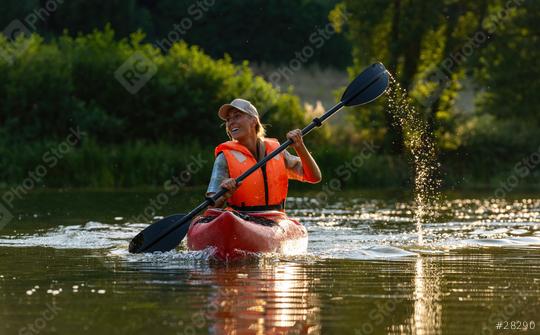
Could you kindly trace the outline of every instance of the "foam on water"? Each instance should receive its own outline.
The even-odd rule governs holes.
[[[5,246],[38,247],[49,247],[59,249],[102,249],[115,247],[120,243],[125,243],[125,240],[132,237],[134,232],[142,229],[147,225],[135,224],[118,225],[116,224],[107,224],[91,221],[83,225],[59,226],[50,230],[42,230],[30,235],[17,235],[0,237],[0,245]]]
[[[404,257],[418,256],[417,252],[409,251],[397,247],[389,246],[373,245],[375,246],[363,247],[359,248],[349,246],[349,248],[338,247],[324,250],[319,252],[319,257],[323,258],[344,259],[355,259],[359,260],[380,259],[394,259]]]

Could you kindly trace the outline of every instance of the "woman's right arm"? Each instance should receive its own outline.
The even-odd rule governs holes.
[[[208,206],[214,208],[223,208],[227,199],[229,198],[236,189],[236,184],[232,178],[230,178],[229,172],[226,160],[223,154],[221,152],[216,158],[214,163],[211,177],[206,194],[207,197],[211,196],[219,191],[223,186],[231,191],[228,192],[223,196],[216,200],[214,206]]]

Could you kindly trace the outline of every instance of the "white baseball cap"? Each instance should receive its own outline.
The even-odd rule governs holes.
[[[218,112],[218,115],[222,120],[226,120],[228,114],[232,109],[236,109],[249,115],[259,118],[258,110],[248,100],[238,98],[233,100],[230,104],[225,104],[221,106]]]

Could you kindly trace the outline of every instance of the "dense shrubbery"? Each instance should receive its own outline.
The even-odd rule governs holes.
[[[298,98],[290,93],[280,93],[261,78],[254,76],[246,63],[239,66],[233,64],[229,58],[214,60],[195,47],[182,43],[176,43],[166,56],[150,45],[142,44],[143,35],[138,33],[117,42],[111,29],[73,38],[66,35],[47,43],[37,35],[11,43],[0,35],[0,48],[14,56],[11,63],[0,57],[0,71],[3,79],[0,83],[0,149],[2,154],[0,160],[1,184],[18,184],[32,168],[42,163],[44,152],[65,140],[71,128],[79,127],[85,136],[74,151],[62,159],[50,170],[42,183],[48,186],[117,186],[158,185],[178,171],[184,169],[191,156],[202,152],[212,157],[212,147],[227,138],[216,113],[220,105],[238,96],[249,99],[260,108],[264,121],[272,124],[268,134],[282,138],[286,131],[303,123],[304,115]],[[137,94],[132,95],[115,79],[114,71],[135,52],[142,52],[157,65],[158,71]],[[205,165],[201,173],[193,176],[188,183],[206,183],[211,165]]]
[[[127,40],[115,41],[112,30],[108,30],[74,38],[65,35],[47,44],[37,35],[16,42],[21,45],[26,45],[11,64],[0,58],[0,71],[5,79],[0,82],[0,120],[9,138],[24,141],[48,138],[63,138],[70,127],[78,125],[99,143],[120,143],[126,139],[175,142],[181,142],[194,137],[202,143],[213,143],[226,137],[216,113],[220,105],[237,97],[248,98],[266,114],[265,121],[274,124],[269,133],[280,136],[303,120],[303,112],[297,97],[287,93],[281,94],[261,78],[254,76],[246,63],[240,66],[233,65],[229,58],[214,60],[195,47],[190,47],[184,43],[177,43],[166,56],[150,45],[141,44],[142,34],[134,34]],[[136,51],[142,52],[158,66],[157,74],[135,95],[130,94],[115,78],[114,71]],[[0,48],[14,47],[0,36]]]
[[[47,141],[10,145],[0,142],[0,187],[18,185],[28,178],[38,185],[46,187],[123,187],[146,186],[162,187],[165,182],[175,176],[182,186],[201,185],[206,183],[211,170],[213,160],[212,151],[202,147],[194,142],[182,145],[172,145],[164,142],[152,143],[139,141],[113,145],[103,146],[91,139],[83,137],[80,143],[75,147],[58,154],[59,141]],[[44,166],[46,173],[44,177],[40,178],[41,172],[37,171],[39,166]],[[49,153],[48,158],[43,158],[45,153]]]
[[[162,188],[165,182],[175,177],[179,179],[182,185],[204,185],[208,182],[213,161],[213,147],[190,143],[175,145],[163,142],[154,143],[139,141],[104,146],[91,139],[83,138],[80,144],[57,160],[57,164],[47,169],[47,174],[42,178],[36,178],[37,185],[45,187],[129,187],[150,186]],[[375,154],[362,157],[355,148],[339,149],[334,146],[318,147],[310,145],[323,173],[323,183],[314,187],[295,183],[293,188],[318,189],[327,189],[334,191],[337,184],[340,191],[359,187],[386,188],[410,187],[412,182],[411,166],[403,156]],[[497,186],[514,172],[516,161],[509,161],[486,155],[474,155],[453,152],[444,154],[442,158],[445,186],[469,187],[474,186]],[[21,144],[8,144],[0,140],[0,188],[19,185],[33,173],[39,165],[46,165],[43,160],[44,153],[52,151],[59,146],[59,141],[46,141]],[[522,182],[520,186],[534,187],[540,179],[540,174],[534,169]],[[202,161],[201,165],[187,177],[186,172],[192,164],[197,164]]]
[[[178,145],[163,142],[151,143],[141,141],[103,146],[88,138],[83,138],[78,145],[59,157],[54,165],[49,164],[51,160],[43,160],[44,153],[51,153],[60,146],[58,141],[48,141],[9,145],[0,140],[0,187],[21,185],[24,180],[30,178],[39,186],[48,187],[126,187],[149,186],[161,188],[167,180],[177,181],[183,186],[204,185],[208,182],[213,162],[213,148],[193,143]],[[339,180],[340,189],[348,189],[359,186],[370,187],[398,187],[408,185],[410,176],[409,167],[401,157],[374,155],[358,156],[358,152],[353,150],[336,150],[336,148],[315,148],[314,154],[322,168],[325,179],[323,185],[335,187],[336,182],[331,179]],[[37,177],[36,168],[41,165],[46,167],[46,175],[42,178]]]

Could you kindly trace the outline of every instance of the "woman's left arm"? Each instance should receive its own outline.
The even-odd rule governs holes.
[[[301,159],[304,176],[304,178],[307,182],[314,183],[319,183],[322,179],[322,175],[320,170],[317,164],[312,156],[306,147],[303,141],[302,134],[300,129],[296,129],[287,133],[287,138],[293,142],[291,145],[295,150],[297,154]]]

